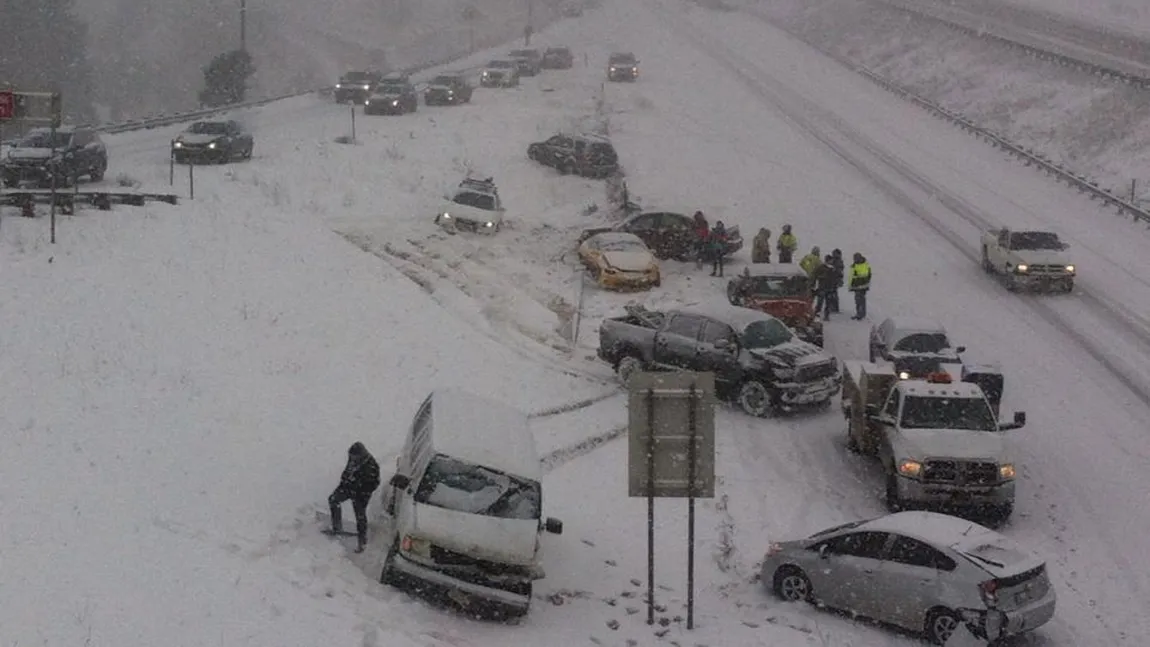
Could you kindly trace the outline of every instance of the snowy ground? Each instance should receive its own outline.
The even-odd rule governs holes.
[[[1146,116],[1150,93],[1021,55],[1003,45],[985,42],[929,20],[921,20],[865,0],[827,0],[812,3],[787,0],[736,2],[784,21],[804,37],[845,56],[982,125],[1004,134],[1008,139],[1037,150],[1108,187],[1127,195],[1135,182],[1134,193],[1143,201],[1150,200],[1150,175],[1145,170],[1150,162],[1150,122]]]
[[[172,644],[557,645],[915,645],[915,639],[825,612],[776,602],[756,581],[756,566],[768,542],[881,512],[878,469],[846,453],[836,412],[763,422],[723,408],[718,415],[719,497],[699,505],[697,631],[684,630],[685,502],[660,502],[657,578],[666,627],[644,623],[644,504],[624,497],[625,442],[605,442],[588,454],[577,449],[589,439],[611,438],[627,418],[610,371],[593,360],[598,322],[634,299],[655,307],[721,300],[724,282],[685,264],[667,263],[663,288],[648,294],[612,295],[584,286],[571,252],[578,230],[603,220],[586,206],[606,207],[604,183],[562,176],[526,161],[525,146],[560,129],[607,127],[626,165],[631,192],[648,205],[707,212],[752,232],[794,223],[801,245],[865,252],[876,269],[870,319],[911,312],[943,320],[974,358],[1001,362],[1007,371],[1007,410],[1028,410],[1031,424],[1016,434],[1022,474],[1017,517],[1004,531],[1048,558],[1060,598],[1057,620],[1025,645],[1132,646],[1149,629],[1140,604],[1150,583],[1137,565],[1150,527],[1141,480],[1150,464],[1143,440],[1149,363],[1139,329],[1150,317],[1144,232],[832,64],[756,20],[669,0],[617,0],[583,19],[556,24],[538,42],[571,45],[582,59],[574,70],[527,79],[519,91],[478,90],[473,104],[397,117],[357,118],[357,146],[334,143],[350,129],[347,109],[308,96],[237,115],[257,133],[257,156],[251,163],[195,169],[195,200],[62,219],[58,245],[46,244],[46,221],[6,217],[0,230],[5,322],[2,406],[11,449],[0,456],[0,514],[21,521],[3,535],[0,644]],[[548,460],[547,512],[566,521],[565,535],[545,539],[546,569],[533,614],[518,628],[473,622],[376,585],[381,545],[356,558],[317,533],[313,513],[335,482],[347,444],[362,439],[388,467],[418,399],[436,385],[465,386],[540,414],[535,429]],[[1074,245],[1083,280],[1078,295],[1048,300],[1011,295],[983,275],[970,257],[979,235],[971,214],[999,222],[1056,226]],[[509,208],[507,229],[491,239],[444,235],[430,223],[440,194],[468,170],[494,175]],[[166,191],[170,129],[110,136],[112,171]],[[602,86],[604,56],[612,49],[633,49],[644,63],[640,83]],[[866,323],[831,321],[829,348],[848,360],[865,352]],[[572,348],[567,319],[582,290],[581,336]],[[547,409],[584,400],[596,402],[556,416]],[[188,191],[182,168],[173,191]],[[916,182],[892,158],[916,169]]]

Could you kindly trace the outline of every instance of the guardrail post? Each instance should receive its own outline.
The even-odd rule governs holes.
[[[194,199],[194,170],[195,164],[189,160],[188,166],[189,174],[189,199]]]

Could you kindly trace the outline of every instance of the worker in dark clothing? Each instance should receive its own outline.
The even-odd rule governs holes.
[[[853,263],[850,268],[849,283],[849,289],[854,293],[856,309],[856,314],[852,319],[861,320],[866,317],[867,304],[866,300],[872,276],[872,271],[865,257],[860,253],[853,254]]]
[[[356,520],[358,543],[357,552],[361,552],[365,549],[368,523],[366,512],[371,496],[380,484],[380,469],[378,463],[361,442],[356,442],[348,449],[348,461],[339,484],[329,497],[329,502],[332,524],[332,532],[338,534],[343,532],[341,506],[344,501],[351,501]]]
[[[845,263],[841,249],[836,249],[833,250],[831,255],[832,259],[831,263],[834,269],[836,281],[834,288],[828,295],[827,300],[831,313],[840,313],[839,296],[838,290],[842,288],[844,284],[845,270]]]
[[[702,268],[707,256],[707,243],[710,232],[710,228],[707,220],[702,211],[696,211],[693,217],[693,223],[692,228],[697,269]]]
[[[828,319],[831,312],[831,295],[835,293],[837,287],[836,278],[831,255],[826,255],[824,261],[814,269],[811,275],[815,300],[814,309],[816,314],[821,314],[824,320]]]

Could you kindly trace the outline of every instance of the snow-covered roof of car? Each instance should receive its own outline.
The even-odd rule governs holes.
[[[516,476],[539,481],[542,476],[540,462],[527,414],[505,403],[458,389],[438,389],[431,394],[432,406],[433,444],[436,452]]]
[[[975,398],[984,397],[984,393],[978,385],[972,383],[956,381],[952,379],[951,383],[933,383],[926,380],[913,379],[901,382],[902,391],[906,394],[920,397],[943,398]]]
[[[873,530],[893,533],[919,539],[936,546],[949,547],[963,540],[981,536],[986,538],[1002,536],[998,533],[979,524],[953,516],[929,511],[902,511],[874,519],[859,526],[854,530]]]
[[[796,264],[774,263],[755,263],[745,267],[749,270],[749,275],[753,277],[772,276],[809,276],[802,268]]]
[[[912,316],[897,316],[895,317],[890,317],[882,323],[883,327],[891,327],[898,337],[906,336],[907,334],[920,333],[936,333],[934,332],[946,333],[945,327],[940,323],[934,320],[927,318]]]
[[[697,315],[715,319],[727,323],[733,327],[741,330],[753,323],[767,321],[774,321],[775,317],[759,311],[736,306],[721,304],[716,304],[705,307],[691,307],[675,309],[674,312]]]

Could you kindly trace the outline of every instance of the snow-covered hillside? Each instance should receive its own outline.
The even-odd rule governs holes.
[[[1150,36],[1150,6],[1140,0],[1008,0],[1009,3],[1062,15],[1085,22],[1113,28],[1122,33],[1132,33],[1143,37]]]
[[[644,502],[625,498],[625,442],[611,442],[628,419],[618,383],[594,357],[597,323],[634,299],[654,308],[722,302],[725,282],[687,264],[665,262],[663,287],[647,294],[611,295],[584,284],[571,250],[580,229],[607,220],[604,183],[563,176],[525,160],[526,145],[561,129],[607,130],[620,151],[632,194],[645,204],[688,212],[699,208],[744,230],[794,224],[801,245],[867,253],[876,272],[870,319],[911,313],[941,319],[974,359],[1000,362],[1008,374],[1006,411],[1027,410],[1031,424],[1009,437],[1017,444],[1021,475],[1016,518],[1002,530],[1047,559],[1060,599],[1057,617],[1030,645],[1131,646],[1150,628],[1139,604],[1150,584],[1138,565],[1150,527],[1140,478],[1150,466],[1143,438],[1150,361],[1136,328],[1150,318],[1144,232],[829,62],[749,16],[666,0],[615,0],[581,19],[560,21],[537,40],[575,48],[576,69],[525,80],[521,90],[478,90],[471,105],[356,120],[357,145],[335,143],[351,129],[347,108],[308,96],[237,114],[257,135],[256,158],[249,163],[195,168],[195,199],[168,206],[91,211],[61,220],[58,245],[46,243],[47,222],[6,216],[0,229],[4,319],[0,403],[9,449],[0,456],[0,514],[12,521],[0,537],[0,644],[142,644],[551,646],[556,644],[869,647],[918,644],[916,639],[819,610],[779,603],[759,583],[756,569],[768,542],[883,512],[878,468],[847,453],[838,411],[759,421],[725,407],[718,412],[718,497],[699,504],[697,630],[685,630],[685,503],[660,501],[657,572],[660,625],[644,623]],[[314,514],[338,479],[348,444],[362,439],[388,469],[420,397],[438,385],[470,388],[535,413],[534,428],[546,460],[545,513],[564,519],[565,534],[544,538],[545,578],[530,616],[519,627],[475,622],[378,585],[382,536],[358,557],[321,535]],[[1081,271],[1080,293],[1050,300],[1010,294],[982,274],[973,258],[979,230],[970,212],[998,222],[1052,226],[1071,242]],[[489,239],[446,235],[430,222],[442,193],[468,171],[493,175],[508,206],[508,227]],[[174,128],[110,136],[111,176],[130,176],[151,190],[168,190],[167,146]],[[844,359],[863,357],[868,324],[843,317],[828,323],[829,348]],[[602,85],[606,53],[632,49],[644,63],[639,83]],[[187,192],[182,168],[171,191]],[[569,341],[580,303],[579,338]]]
[[[1148,94],[1143,90],[1021,55],[1002,45],[980,41],[942,25],[925,20],[912,20],[908,15],[866,0],[826,0],[818,2],[787,0],[753,1],[739,4],[784,23],[808,40],[857,62],[919,94],[1004,135],[1012,141],[1037,150],[1112,189],[1127,194],[1133,181],[1136,196],[1149,201],[1150,172],[1150,121],[1147,117]],[[1105,16],[1106,3],[1098,3],[1097,16]],[[1047,4],[1047,0],[1035,0],[1035,4]],[[1063,6],[1049,0],[1052,8]]]

